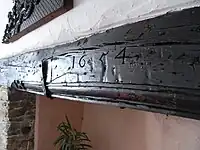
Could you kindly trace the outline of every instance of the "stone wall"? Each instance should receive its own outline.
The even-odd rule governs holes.
[[[7,150],[34,150],[34,131],[35,115],[35,111],[36,107],[35,103],[36,99],[34,94],[33,94],[17,91],[13,89],[8,91],[8,97],[9,101],[8,108],[8,116],[10,123],[7,134],[8,134],[7,143]]]
[[[6,150],[7,144],[7,137],[8,137],[7,133],[9,126],[8,111],[8,103],[9,103],[8,99],[8,95],[7,88],[5,87],[0,86],[0,150]]]

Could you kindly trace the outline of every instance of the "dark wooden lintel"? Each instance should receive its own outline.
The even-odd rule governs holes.
[[[198,119],[200,119],[200,52],[199,48],[200,44],[200,22],[199,18],[200,12],[200,8],[199,7],[171,13],[151,19],[131,24],[126,25],[109,30],[104,33],[94,35],[90,37],[79,40],[73,43],[68,43],[52,48],[31,52],[5,59],[0,60],[0,84],[14,87],[20,90],[49,96],[93,103],[98,103],[139,109],[143,110],[168,114]]]

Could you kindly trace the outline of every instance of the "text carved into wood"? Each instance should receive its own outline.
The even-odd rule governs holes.
[[[200,13],[200,7],[171,13],[151,19],[135,23],[125,25],[79,40],[72,43],[68,43],[50,48],[26,53],[6,59],[0,60],[0,84],[2,85],[14,87],[20,90],[43,95],[54,98],[56,97],[71,100],[110,105],[119,106],[123,108],[133,108],[147,111],[156,112],[192,118],[196,119],[200,119],[200,77],[200,53],[199,49],[200,41],[200,34],[198,30],[200,23],[199,17]]]

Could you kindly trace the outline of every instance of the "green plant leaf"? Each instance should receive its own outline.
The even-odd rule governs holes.
[[[60,143],[60,141],[61,141],[66,137],[64,135],[60,135],[56,140],[54,143],[54,145],[58,145],[56,144]]]
[[[58,145],[60,150],[89,150],[87,149],[91,148],[90,143],[90,141],[86,133],[82,132],[78,132],[71,124],[67,116],[65,116],[66,121],[65,122],[61,122],[57,127],[57,132],[58,130],[60,134],[55,141],[54,144],[56,146]]]
[[[88,148],[92,148],[92,146],[88,144],[80,144],[80,146],[81,146],[85,148],[85,147]]]
[[[66,130],[67,126],[63,125],[59,126],[58,128],[61,134],[68,135],[68,131]]]
[[[72,129],[72,127],[68,118],[66,114],[65,117],[65,118],[70,129]]]

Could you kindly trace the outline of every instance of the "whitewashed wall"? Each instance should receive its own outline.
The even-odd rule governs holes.
[[[83,37],[88,36],[94,33],[103,31],[103,30],[124,24],[132,22],[136,22],[142,20],[164,14],[170,11],[176,11],[191,7],[200,6],[200,0],[74,0],[74,9],[55,19],[47,24],[32,32],[25,36],[19,40],[9,45],[5,44],[0,44],[0,49],[1,53],[0,58],[7,57],[11,55],[21,53],[21,52],[35,50],[40,48],[49,47],[66,42],[70,42]],[[12,9],[12,0],[0,0],[0,37],[2,37],[7,21],[7,15],[8,11]]]

